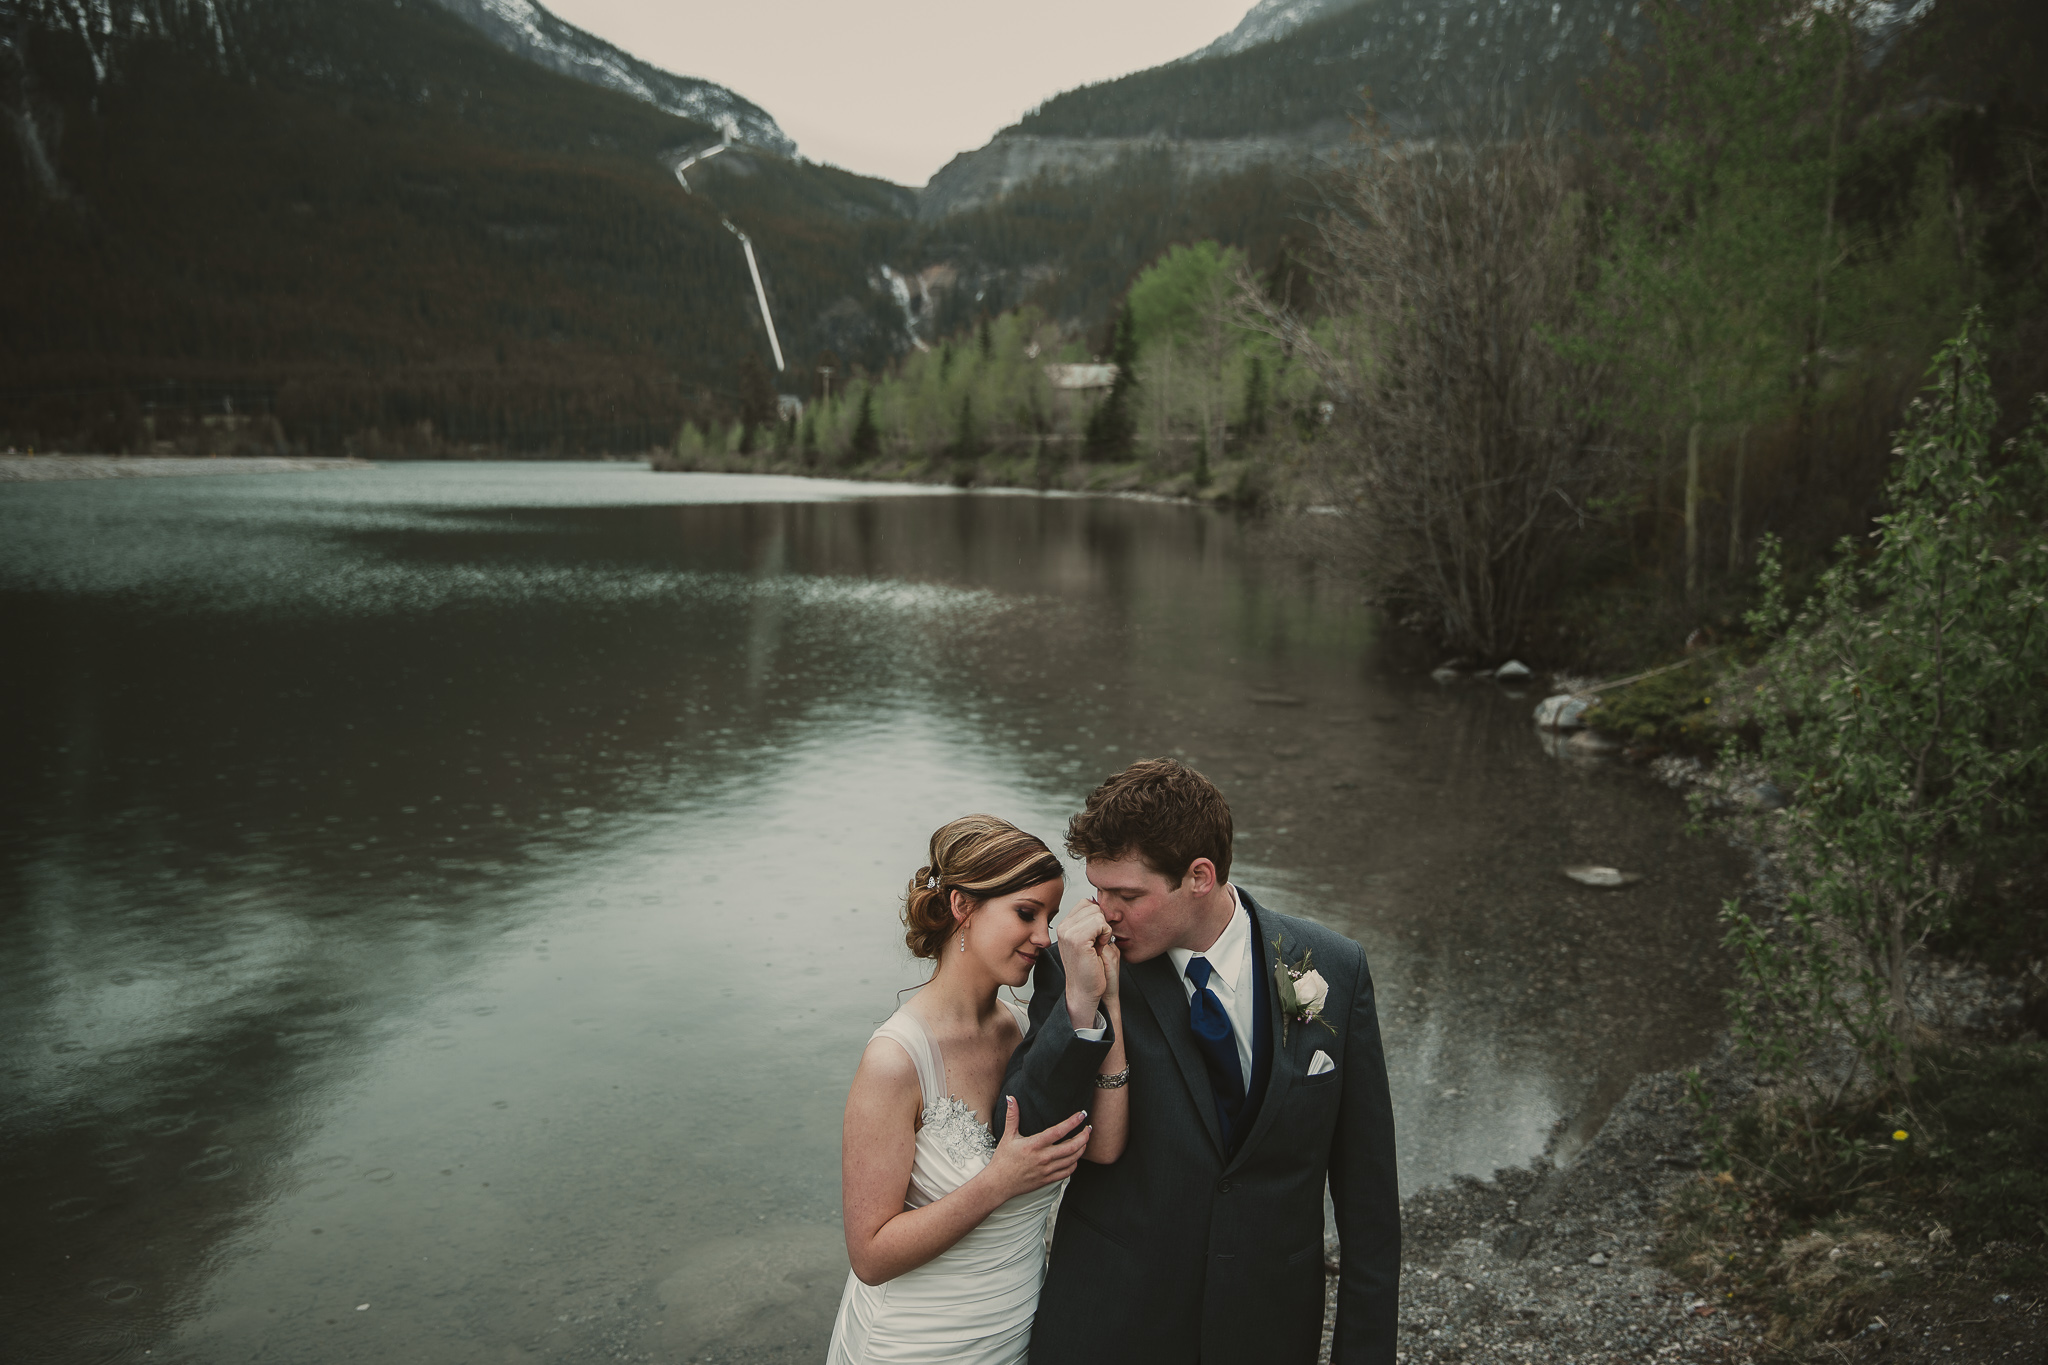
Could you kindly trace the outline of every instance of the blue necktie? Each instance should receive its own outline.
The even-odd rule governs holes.
[[[1214,965],[1201,955],[1190,958],[1184,973],[1195,989],[1190,1001],[1190,1023],[1209,1074],[1225,1143],[1229,1144],[1236,1119],[1242,1108],[1245,1096],[1244,1083],[1232,1022],[1215,994],[1207,987]]]

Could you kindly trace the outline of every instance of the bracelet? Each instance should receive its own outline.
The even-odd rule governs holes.
[[[1094,1079],[1095,1087],[1102,1089],[1115,1089],[1124,1087],[1128,1082],[1131,1069],[1128,1065],[1116,1073],[1099,1073]]]

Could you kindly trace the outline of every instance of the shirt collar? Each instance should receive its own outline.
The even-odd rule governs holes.
[[[1200,953],[1184,948],[1169,949],[1168,955],[1182,981],[1183,989],[1193,990],[1185,975],[1188,962],[1196,955],[1204,956],[1211,964],[1217,977],[1234,991],[1242,975],[1246,959],[1250,951],[1250,924],[1248,915],[1232,884],[1226,883],[1233,907],[1233,914],[1217,939],[1208,950]]]

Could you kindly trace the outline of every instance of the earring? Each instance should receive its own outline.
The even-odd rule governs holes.
[[[959,951],[964,954],[967,947],[965,939],[964,929],[959,938]]]

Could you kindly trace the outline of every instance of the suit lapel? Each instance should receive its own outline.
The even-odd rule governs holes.
[[[1195,1107],[1218,1154],[1225,1152],[1211,1085],[1203,1062],[1191,1035],[1188,998],[1180,984],[1169,957],[1163,954],[1154,959],[1123,968],[1125,982],[1135,983],[1179,1067]]]
[[[1263,1098],[1250,1130],[1238,1147],[1235,1158],[1228,1163],[1233,1168],[1244,1160],[1260,1140],[1284,1105],[1298,1069],[1291,1057],[1307,1031],[1307,1026],[1289,1023],[1284,1044],[1280,1005],[1277,990],[1266,991],[1270,1044],[1267,1084]],[[1253,948],[1258,957],[1253,969],[1266,973],[1270,984],[1276,953],[1272,940],[1277,927],[1274,916],[1259,907],[1241,887],[1237,890],[1255,924]]]

